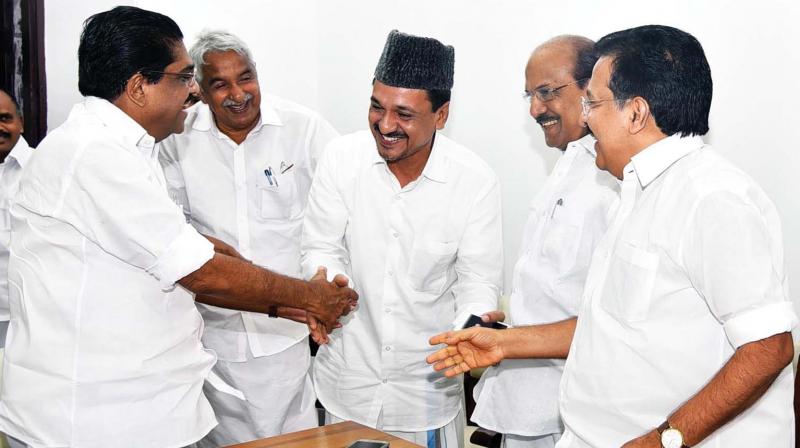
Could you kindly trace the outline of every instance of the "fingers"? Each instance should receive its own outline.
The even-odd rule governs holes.
[[[439,362],[443,362],[447,359],[452,357],[457,354],[458,354],[458,350],[456,346],[448,346],[430,355],[426,359],[427,364],[434,364]]]
[[[337,274],[333,279],[334,284],[335,284],[340,287],[344,287],[348,286],[349,282],[349,280],[345,275],[341,274]]]
[[[328,281],[327,280],[327,268],[324,266],[318,266],[316,273],[312,276],[311,281],[318,280]]]
[[[436,345],[443,344],[454,345],[459,342],[471,339],[481,327],[473,327],[455,331],[449,331],[432,337],[429,341],[430,345]]]
[[[504,312],[499,310],[493,310],[495,311],[490,311],[486,313],[481,316],[482,321],[488,323],[499,322],[504,321],[506,317]]]

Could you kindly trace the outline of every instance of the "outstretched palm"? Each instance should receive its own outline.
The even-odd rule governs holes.
[[[429,364],[433,364],[436,371],[444,371],[445,376],[452,377],[476,368],[485,367],[496,364],[503,359],[504,355],[499,343],[500,331],[492,329],[479,327],[474,327],[463,330],[447,332],[430,338],[430,345],[445,344],[449,345],[429,356],[426,360]]]

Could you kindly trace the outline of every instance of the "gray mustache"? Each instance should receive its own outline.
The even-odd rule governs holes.
[[[245,103],[253,99],[253,95],[249,93],[245,93],[245,96],[242,102],[237,103],[229,98],[227,98],[222,102],[222,106],[225,107],[236,106],[240,106]]]

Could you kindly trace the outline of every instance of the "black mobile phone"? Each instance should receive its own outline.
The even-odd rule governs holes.
[[[376,440],[370,440],[362,439],[354,442],[350,444],[347,448],[389,448],[389,442]]]
[[[463,327],[464,328],[468,328],[478,326],[489,328],[500,329],[504,329],[509,328],[507,324],[500,322],[496,322],[488,323],[483,321],[480,316],[474,315],[472,313]]]

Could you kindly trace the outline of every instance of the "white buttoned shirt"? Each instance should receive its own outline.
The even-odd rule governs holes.
[[[17,191],[21,173],[33,151],[21,135],[17,142],[0,166],[0,321],[9,321],[9,315],[7,271],[8,266],[10,235],[10,206]]]
[[[594,136],[589,135],[569,144],[531,204],[531,209],[523,234],[520,255],[513,272],[513,284],[510,299],[510,321],[515,326],[540,324],[561,321],[577,315],[592,252],[607,229],[609,211],[618,199],[618,182],[613,176],[597,169],[595,163]],[[526,436],[559,433],[563,431],[558,411],[558,392],[564,360],[540,359],[503,360],[499,366],[490,368],[483,374],[475,392],[477,403],[471,419],[482,427],[507,434]]]
[[[174,283],[204,265],[213,255],[213,246],[187,223],[179,207],[170,200],[158,161],[155,141],[141,126],[111,103],[90,96],[73,108],[66,122],[49,134],[31,156],[12,206],[12,231],[9,277],[11,315],[0,394],[0,430],[32,446],[107,447],[182,447],[201,439],[217,422],[201,388],[215,360],[214,354],[206,351],[201,342],[202,320],[189,293]]]
[[[497,177],[489,167],[472,152],[440,134],[436,134],[433,150],[421,175],[403,188],[379,155],[371,133],[364,131],[337,138],[326,148],[312,185],[301,244],[304,275],[311,276],[318,266],[328,266],[330,276],[340,273],[347,275],[360,296],[358,308],[342,320],[343,328],[333,331],[330,343],[318,351],[313,372],[318,397],[327,410],[337,417],[388,430],[417,431],[439,428],[452,421],[460,410],[462,395],[461,380],[445,378],[424,361],[436,349],[427,342],[431,336],[464,324],[470,313],[478,315],[496,308],[502,280],[502,240],[500,190]]]
[[[263,96],[260,121],[240,145],[218,130],[208,105],[200,103],[191,109],[185,122],[185,131],[163,141],[160,156],[171,194],[182,207],[191,224],[201,233],[215,237],[232,245],[246,258],[258,265],[288,276],[300,277],[300,239],[303,215],[318,155],[329,141],[338,135],[331,125],[315,113],[301,106],[274,96]],[[197,304],[205,322],[203,341],[206,347],[213,349],[221,360],[244,363],[248,346],[253,357],[263,357],[283,351],[308,336],[307,325],[289,320],[270,318],[264,314],[236,311],[203,304]]]
[[[659,426],[674,411],[706,385],[741,345],[791,330],[798,322],[788,295],[780,221],[774,205],[754,181],[698,138],[674,136],[661,140],[637,154],[624,169],[620,205],[606,235],[596,250],[589,271],[576,329],[561,384],[561,413],[566,429],[557,447],[616,447]],[[756,403],[696,446],[709,448],[788,447],[793,444],[792,369],[790,364]]]

